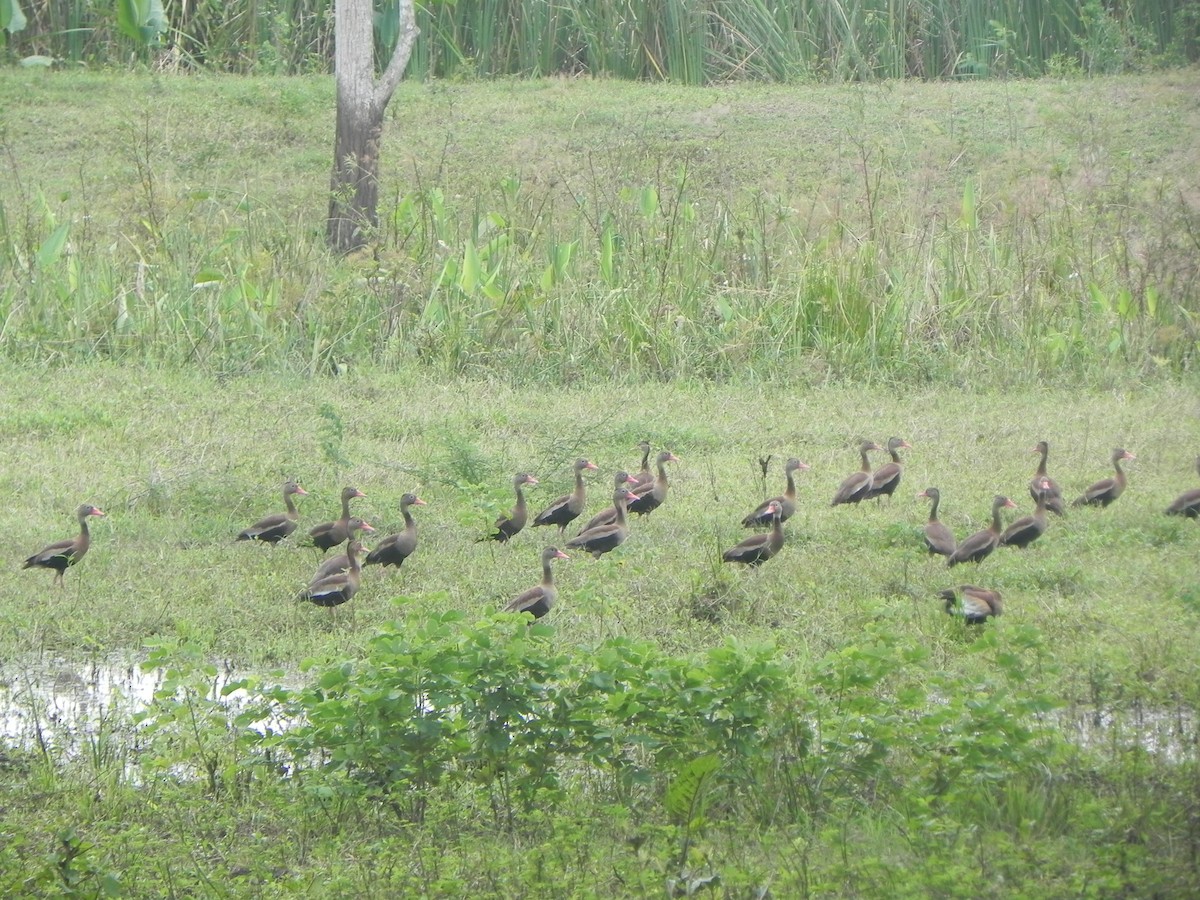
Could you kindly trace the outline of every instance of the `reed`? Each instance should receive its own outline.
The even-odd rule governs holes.
[[[460,0],[418,4],[416,21],[422,32],[412,55],[411,72],[418,77],[584,74],[697,84],[743,79],[789,81],[814,77],[857,80],[905,77],[940,78],[1034,75],[1069,67],[1095,74],[1135,70],[1160,63],[1196,61],[1200,56],[1195,34],[1195,4],[1186,0],[1140,0],[1115,6],[1098,1],[1033,3],[1022,0],[864,0],[858,2],[803,0],[769,4],[763,0],[658,0],[638,4],[623,0]],[[165,3],[168,31],[158,65],[200,67],[225,72],[291,74],[329,70],[332,57],[332,17],[330,0],[252,0],[246,3]],[[10,36],[8,51],[17,58],[38,52],[67,61],[125,65],[137,47],[117,29],[110,5],[89,0],[51,0],[30,6],[27,29]],[[398,34],[395,3],[380,10],[376,35],[380,51],[387,52]]]

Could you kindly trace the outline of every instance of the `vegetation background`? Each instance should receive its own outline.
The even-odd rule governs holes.
[[[1200,440],[1197,101],[1195,4],[1004,7],[987,22],[976,4],[857,7],[753,4],[535,4],[528,9],[461,2],[422,7],[424,44],[388,115],[381,228],[368,254],[335,260],[323,248],[333,113],[327,7],[208,4],[163,10],[169,49],[152,50],[88,4],[35,6],[4,52],[27,65],[0,70],[0,146],[8,170],[0,200],[0,487],[11,500],[0,512],[1,577],[0,891],[13,896],[774,896],[1193,897],[1200,887],[1197,526],[1162,513],[1193,475]],[[535,472],[534,508],[566,489],[575,456],[595,459],[589,513],[643,438],[677,452],[668,500],[613,555],[559,564],[560,605],[536,626],[495,611],[534,580],[547,535],[527,529],[507,548],[474,542],[509,504],[512,472]],[[421,493],[420,548],[398,573],[367,572],[359,597],[335,611],[294,602],[316,558],[296,540],[274,548],[233,543],[237,530],[278,506],[279,483],[303,480],[302,529],[332,516],[344,483],[368,494],[356,508],[387,534],[405,490]],[[997,491],[1028,512],[1036,440],[1051,441],[1051,472],[1071,496],[1105,473],[1112,446],[1132,448],[1129,491],[1109,510],[1073,510],[1027,552],[1003,550],[965,574],[923,554],[924,486],[942,489],[943,516],[961,537],[980,526]],[[784,552],[756,572],[720,564],[745,512],[780,487],[783,459],[808,461]],[[907,437],[904,483],[891,503],[830,510],[833,488],[855,468],[858,440]],[[85,499],[106,508],[91,551],[58,591],[18,561],[71,530],[70,511]],[[936,591],[968,580],[1002,590],[1006,615],[977,629],[944,615]]]

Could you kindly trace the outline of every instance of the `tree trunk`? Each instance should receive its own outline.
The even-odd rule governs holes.
[[[374,73],[373,15],[372,0],[335,0],[335,60],[337,104],[334,155],[327,226],[327,243],[333,251],[344,254],[362,248],[377,225],[379,155],[385,109],[408,62],[417,33],[414,21],[413,0],[400,0],[401,31],[393,56],[381,79],[375,80]]]

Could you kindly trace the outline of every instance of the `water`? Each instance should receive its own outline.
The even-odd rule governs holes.
[[[113,654],[80,659],[45,654],[21,659],[0,667],[0,748],[42,750],[56,759],[71,759],[93,751],[99,739],[113,743],[122,754],[136,754],[140,742],[134,715],[150,707],[165,678],[164,670],[145,666],[130,654]],[[1085,748],[1113,754],[1139,749],[1169,763],[1200,759],[1200,719],[1194,710],[1184,706],[1169,708],[1136,705],[1123,711],[1074,707],[1060,711],[1056,717],[1065,736]],[[225,687],[254,673],[223,665],[209,682],[209,698],[219,698],[234,714],[250,699],[243,689],[224,694]],[[250,727],[282,731],[295,723],[278,715]]]
[[[150,708],[167,675],[163,669],[146,666],[128,654],[114,654],[82,659],[42,654],[0,666],[0,747],[40,750],[57,759],[75,758],[94,750],[98,739],[115,740],[123,751],[136,751],[139,743],[134,716]],[[225,664],[208,683],[208,698],[219,698],[234,714],[250,699],[245,690],[237,689],[225,694],[226,687],[250,674]],[[292,724],[279,718],[256,723],[250,727],[281,729]]]

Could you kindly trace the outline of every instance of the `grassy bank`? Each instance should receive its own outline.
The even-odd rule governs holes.
[[[520,390],[496,382],[351,372],[337,379],[222,377],[97,364],[4,372],[1,536],[8,565],[0,574],[0,636],[7,659],[154,652],[173,672],[131,752],[126,723],[114,711],[74,765],[55,751],[4,754],[5,889],[54,894],[70,876],[83,892],[116,883],[123,894],[319,895],[397,891],[435,896],[639,896],[717,876],[729,896],[745,896],[767,885],[777,896],[1006,894],[1114,896],[1147,887],[1160,896],[1187,896],[1198,879],[1190,859],[1194,760],[1199,528],[1161,512],[1194,478],[1200,418],[1194,389],[1165,382],[1113,391],[888,390],[865,387],[715,386],[703,383]],[[507,480],[519,468],[536,473],[533,508],[567,488],[569,461],[586,454],[602,468],[588,487],[595,511],[616,467],[637,467],[636,440],[645,437],[678,453],[666,504],[634,525],[628,543],[598,562],[578,553],[557,568],[561,603],[533,635],[492,621],[492,611],[537,578],[537,556],[551,535],[526,530],[509,547],[474,542],[511,502]],[[356,507],[385,532],[397,527],[399,495],[417,490],[420,548],[399,573],[371,570],[350,606],[323,611],[292,599],[316,561],[310,549],[234,543],[239,528],[279,506],[278,485],[287,475],[303,479],[302,528],[335,515],[338,488],[352,482],[368,495]],[[943,517],[961,537],[983,524],[993,492],[1008,493],[1025,510],[1036,439],[1051,440],[1050,470],[1070,498],[1105,473],[1112,445],[1133,449],[1129,491],[1109,510],[1073,510],[1027,552],[1004,549],[966,572],[925,556],[919,536],[928,508],[913,495],[933,483],[943,490]],[[580,694],[571,735],[602,727],[637,740],[608,761],[597,734],[578,749],[539,716],[512,718],[504,745],[477,744],[454,731],[421,752],[427,764],[380,793],[369,773],[400,765],[419,731],[370,681],[400,684],[421,670],[492,717],[606,682],[608,672],[624,693]],[[794,453],[809,463],[784,551],[756,572],[720,564],[719,551],[745,536],[737,521],[764,496],[757,458],[773,455],[766,491],[781,489],[781,460]],[[320,730],[267,743],[210,696],[218,662],[248,674],[266,704],[277,667]],[[891,504],[829,509],[835,486],[857,466],[855,440],[907,437],[905,480]],[[86,499],[106,508],[90,553],[56,591],[47,572],[20,571],[16,563],[43,542],[71,533],[73,506]],[[1006,615],[979,631],[945,617],[936,590],[971,580],[1003,591]],[[682,818],[668,786],[693,776],[702,814]],[[718,771],[702,778],[691,767],[716,752]],[[371,710],[380,717],[367,733],[349,722]],[[355,746],[350,769],[324,765]],[[366,733],[395,742],[380,757]]]
[[[689,89],[588,81],[405,85],[392,106],[384,149],[382,227],[372,256],[332,261],[321,246],[332,114],[330,84],[318,79],[131,78],[77,73],[5,72],[0,79],[11,187],[4,196],[0,274],[0,350],[11,358],[52,362],[92,356],[193,365],[231,374],[257,370],[316,372],[357,364],[548,383],[652,377],[777,378],[814,383],[844,377],[951,383],[983,377],[1009,383],[1192,371],[1197,347],[1195,71],[1135,79],[785,88],[754,86]]]
[[[1193,897],[1200,890],[1196,731],[1200,527],[1162,512],[1197,481],[1196,77],[847,88],[659,88],[588,81],[403,87],[385,141],[383,226],[370,255],[332,260],[322,249],[331,87],[318,79],[119,78],[84,73],[1,74],[2,143],[12,176],[0,201],[0,492],[0,649],[7,696],[34,722],[29,740],[0,749],[0,894],[45,896],[264,896]],[[599,510],[617,467],[635,468],[641,438],[676,452],[668,500],[601,561],[576,553],[556,568],[561,602],[536,628],[495,611],[537,578],[540,550],[558,536],[528,529],[507,546],[476,542],[511,501],[512,473],[534,472],[533,510],[568,488],[575,457],[595,460],[587,511]],[[292,540],[274,548],[233,541],[240,528],[280,507],[279,484],[302,480],[301,529],[334,517],[343,484],[366,493],[355,505],[384,535],[400,526],[399,497],[416,490],[420,548],[399,572],[370,569],[352,603],[330,611],[295,602],[317,556]],[[1051,442],[1050,469],[1069,499],[1109,472],[1112,447],[1132,449],[1128,491],[1108,510],[1072,510],[1031,547],[951,570],[922,550],[923,487],[940,487],[943,518],[961,538],[983,525],[996,492],[1027,511],[1036,440]],[[74,756],[62,748],[75,729],[29,686],[58,657],[162,670],[156,697],[134,718],[120,701],[98,709]],[[745,536],[739,518],[782,485],[782,462],[793,454],[808,463],[783,552],[756,571],[720,563],[720,552]],[[858,466],[858,441],[906,437],[904,482],[891,502],[831,509],[835,486]],[[48,572],[19,569],[28,553],[75,530],[71,512],[85,500],[105,508],[88,555],[57,590]],[[1002,591],[1005,615],[979,629],[946,617],[936,591],[967,581]]]

